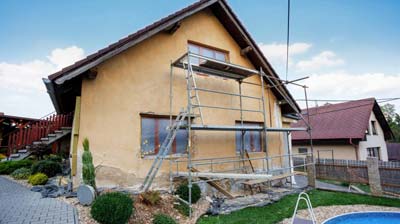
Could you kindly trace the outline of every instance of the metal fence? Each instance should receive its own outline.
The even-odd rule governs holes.
[[[315,159],[316,175],[317,179],[324,179],[350,183],[358,183],[367,184],[369,183],[368,174],[368,168],[367,161],[353,160],[329,159]],[[379,172],[381,181],[381,185],[384,191],[387,191],[399,193],[400,191],[400,162],[393,162],[379,161]],[[304,158],[293,158],[294,165],[298,163],[303,163]]]

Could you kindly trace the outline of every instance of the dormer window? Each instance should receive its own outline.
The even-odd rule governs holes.
[[[201,44],[192,42],[188,42],[189,52],[200,55],[206,57],[212,58],[218,60],[228,62],[228,51],[222,50],[223,49],[218,49],[214,47],[208,46]],[[197,65],[201,64],[201,59],[197,58],[191,58],[191,63]]]
[[[372,134],[375,135],[379,134],[377,132],[376,125],[376,121],[371,121]]]

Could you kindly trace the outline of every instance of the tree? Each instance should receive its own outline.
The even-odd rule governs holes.
[[[388,103],[382,106],[381,107],[382,111],[394,135],[393,142],[400,142],[400,116],[397,112],[396,114],[395,106],[394,104],[390,104]]]

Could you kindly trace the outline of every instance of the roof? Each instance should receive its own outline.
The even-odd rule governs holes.
[[[335,104],[331,104],[319,107],[309,108],[310,125],[311,127],[313,140],[344,140],[342,139],[360,140],[364,139],[366,131],[369,125],[369,119],[372,111],[374,112],[377,119],[385,134],[385,139],[389,139],[393,135],[387,122],[379,106],[374,98],[364,99]],[[304,132],[293,132],[292,137],[293,141],[309,140],[308,133]],[[306,126],[304,121],[300,120],[298,123],[292,124],[292,127],[302,127]],[[302,112],[307,121],[307,115],[305,109]]]
[[[154,35],[175,25],[189,16],[206,8],[210,8],[223,25],[242,49],[249,47],[254,50],[249,51],[247,56],[256,68],[262,67],[265,72],[269,75],[279,78],[277,74],[267,60],[255,42],[229,6],[225,0],[201,0],[166,17],[150,25],[145,27],[130,35],[94,53],[79,61],[49,76],[48,80],[44,80],[49,93],[57,112],[62,112],[66,110],[62,101],[65,97],[60,96],[60,94],[65,94],[65,91],[58,90],[66,81],[71,80],[80,76],[104,61]],[[279,85],[276,79],[272,79],[273,84],[278,84],[277,87],[272,90],[279,100],[287,99],[293,102],[296,108],[292,108],[287,104],[283,104],[282,111],[288,113],[300,112],[300,109],[287,89],[284,85]]]
[[[4,119],[15,120],[24,121],[22,120],[27,121],[35,121],[40,119],[33,118],[23,117],[19,116],[7,115],[2,112],[0,112],[0,121]]]
[[[389,161],[393,160],[400,161],[400,143],[387,143],[387,147],[388,157]]]

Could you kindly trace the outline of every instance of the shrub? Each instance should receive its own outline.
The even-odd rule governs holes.
[[[140,197],[143,203],[149,205],[153,206],[159,203],[161,199],[159,191],[148,191],[140,194]]]
[[[153,224],[177,224],[177,223],[173,218],[168,215],[164,214],[156,214],[153,219]]]
[[[21,168],[17,169],[10,174],[14,179],[28,179],[31,174],[31,170],[28,168],[22,167],[24,168]]]
[[[63,162],[62,161],[62,157],[58,155],[52,154],[48,156],[47,160],[53,161],[59,163]]]
[[[84,151],[82,155],[82,164],[83,162],[82,170],[83,182],[86,184],[91,186],[95,189],[96,189],[95,176],[95,168],[94,168],[92,155],[89,149],[89,142],[87,138],[85,138],[82,144],[84,149]]]
[[[2,160],[6,158],[6,156],[5,155],[0,153],[0,160]]]
[[[47,175],[42,173],[37,173],[35,174],[30,176],[28,182],[32,184],[33,185],[43,185],[47,183],[48,179]]]
[[[10,174],[13,172],[17,169],[22,168],[29,168],[32,166],[33,162],[34,161],[28,160],[20,160],[18,161],[10,161],[0,162],[0,174]]]
[[[119,224],[126,223],[129,219],[133,212],[133,200],[126,194],[118,192],[113,192],[111,193],[107,193],[100,196],[96,198],[91,208],[91,216],[97,221],[102,224]]]
[[[176,194],[182,199],[186,201],[189,201],[189,189],[187,185],[187,183],[183,183],[179,185],[175,193]],[[192,186],[191,195],[191,200],[192,204],[197,202],[200,198],[201,196],[201,192],[200,188],[197,184],[193,184]]]
[[[42,173],[46,174],[48,177],[52,177],[59,173],[63,172],[62,171],[61,165],[59,163],[49,160],[43,160],[36,163],[32,166],[32,174],[39,173],[39,172]]]

